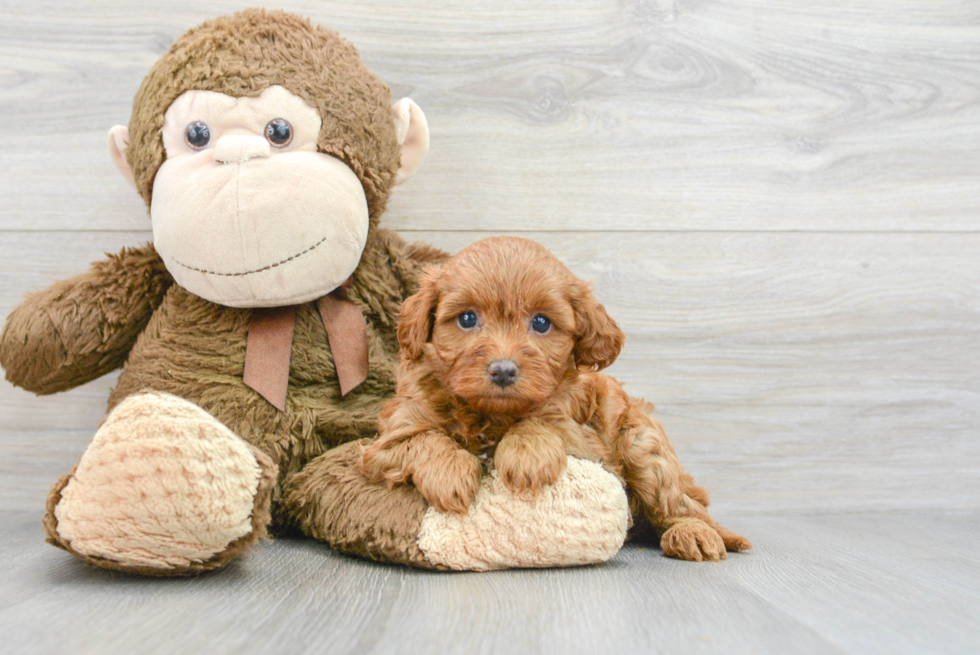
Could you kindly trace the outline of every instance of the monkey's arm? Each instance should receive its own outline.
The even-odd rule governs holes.
[[[125,248],[119,253],[93,264],[88,272],[29,295],[9,316],[0,339],[0,361],[9,382],[40,395],[63,391],[95,379],[123,365],[132,346],[173,282],[162,261],[150,243],[138,248]]]
[[[451,255],[440,249],[422,242],[413,242],[408,244],[406,254],[413,261],[419,264],[426,265],[437,265],[445,262],[450,259]]]
[[[450,258],[449,254],[436,247],[420,242],[408,243],[397,234],[388,230],[378,229],[378,238],[384,241],[387,252],[388,259],[402,286],[401,292],[404,294],[399,301],[417,292],[425,271],[428,267],[442,264]]]

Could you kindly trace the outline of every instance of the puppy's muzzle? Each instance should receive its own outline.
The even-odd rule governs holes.
[[[510,386],[516,382],[520,374],[520,370],[516,363],[512,360],[506,359],[492,361],[487,368],[487,372],[493,384],[502,388]]]

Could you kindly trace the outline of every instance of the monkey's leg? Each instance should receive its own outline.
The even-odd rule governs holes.
[[[204,410],[185,400],[164,393],[148,392],[128,397],[111,411],[72,473],[63,477],[50,491],[44,526],[49,541],[95,566],[155,576],[192,575],[226,565],[266,534],[271,491],[276,479],[276,467],[268,457],[238,437]]]
[[[697,561],[707,560],[716,561],[727,557],[726,550],[738,551],[752,547],[747,539],[718,525],[710,516],[706,508],[707,496],[703,489],[695,486],[692,479],[683,469],[661,426],[653,419],[634,407],[627,419],[624,441],[625,474],[628,485],[647,517],[661,533],[661,547],[666,555]]]
[[[422,568],[443,568],[427,559],[417,543],[423,519],[430,506],[414,486],[403,484],[391,485],[385,480],[370,483],[360,465],[363,448],[371,442],[362,441],[347,443],[327,451],[306,464],[302,470],[288,478],[284,484],[281,508],[283,516],[306,535],[328,543],[338,550],[381,561],[391,561]]]
[[[370,482],[357,464],[366,441],[345,443],[320,455],[284,482],[282,515],[308,535],[329,543],[335,549],[380,561],[397,562],[415,567],[461,570],[570,566],[603,562],[616,554],[625,539],[628,520],[627,498],[620,481],[597,463],[570,458],[556,484],[535,497],[512,494],[494,474],[484,475],[475,501],[466,515],[439,512],[433,509],[414,485],[389,485],[386,481]]]

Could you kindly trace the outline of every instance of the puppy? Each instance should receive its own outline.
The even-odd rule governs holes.
[[[378,437],[363,448],[359,465],[369,479],[394,484],[412,483],[436,510],[465,514],[478,488],[485,458],[489,457],[503,483],[515,493],[537,493],[558,479],[570,455],[599,462],[626,484],[633,518],[646,518],[659,531],[661,548],[668,555],[696,561],[725,559],[727,552],[751,548],[749,541],[715,523],[706,510],[708,495],[683,469],[660,424],[650,416],[652,405],[628,396],[614,379],[598,372],[613,363],[624,344],[624,334],[578,278],[543,246],[527,239],[496,236],[471,245],[442,266],[428,271],[418,293],[405,300],[398,329],[401,357],[396,395],[382,410]]]

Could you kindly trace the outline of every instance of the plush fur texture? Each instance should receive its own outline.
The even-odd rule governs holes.
[[[554,483],[535,497],[525,494],[514,495],[496,472],[483,476],[470,511],[464,515],[440,512],[430,506],[421,521],[418,545],[429,562],[456,570],[493,570],[507,568],[536,568],[590,564],[607,561],[617,553],[625,540],[629,523],[628,502],[620,481],[596,463],[570,457],[567,466]],[[397,486],[395,490],[411,487]]]
[[[376,227],[398,168],[399,153],[388,89],[362,65],[354,49],[332,32],[289,14],[254,10],[208,22],[179,39],[150,74],[135,99],[128,156],[140,191],[149,206],[154,174],[165,156],[159,132],[168,103],[188,89],[206,89],[233,95],[258,95],[266,87],[278,83],[315,105],[324,120],[317,147],[347,163],[360,179],[370,204],[371,228],[347,297],[361,308],[367,323],[370,375],[360,387],[342,399],[322,322],[311,303],[299,306],[291,358],[290,381],[285,412],[280,412],[242,383],[246,335],[251,311],[212,304],[176,285],[152,245],[126,250],[94,265],[88,272],[29,296],[9,317],[0,340],[0,360],[11,383],[43,395],[69,389],[125,366],[108,402],[110,410],[134,394],[149,390],[168,393],[196,404],[269,459],[275,482],[253,510],[258,523],[247,537],[249,544],[263,534],[272,516],[279,525],[289,521],[280,499],[292,476],[334,445],[375,434],[380,406],[393,392],[398,350],[395,329],[401,302],[417,289],[424,265],[442,260],[446,255],[428,246],[409,246],[393,233]],[[49,539],[94,565],[159,575],[160,571],[132,559],[97,557],[74,551],[59,529],[55,510],[71,475],[52,488],[45,525]],[[216,558],[166,570],[169,575],[193,573],[225,564],[249,545],[236,542]],[[320,527],[298,524],[298,529],[315,536]]]
[[[207,22],[183,35],[152,69],[135,97],[127,156],[139,191],[150,206],[154,176],[165,158],[161,133],[165,112],[174,99],[191,89],[217,91],[234,97],[257,96],[269,86],[280,85],[312,105],[323,119],[316,148],[341,160],[355,172],[367,197],[370,215],[369,236],[347,296],[366,316],[371,374],[361,386],[342,399],[322,322],[311,303],[298,307],[285,412],[280,412],[242,383],[246,337],[251,311],[213,304],[177,286],[152,245],[126,250],[94,265],[89,272],[29,296],[9,317],[0,340],[0,360],[10,381],[31,391],[44,394],[63,391],[125,366],[109,401],[109,410],[148,390],[171,394],[203,409],[261,456],[265,492],[256,493],[250,532],[213,557],[203,555],[159,568],[141,558],[138,547],[129,555],[89,531],[82,540],[77,525],[59,526],[59,502],[83,514],[81,496],[112,513],[111,501],[72,492],[72,475],[62,479],[51,491],[45,527],[50,540],[94,565],[151,574],[183,575],[224,565],[264,534],[270,521],[289,522],[281,500],[292,476],[332,446],[375,434],[379,408],[393,390],[398,351],[395,328],[401,301],[416,290],[424,265],[445,257],[427,246],[412,247],[377,225],[400,162],[389,89],[362,64],[354,48],[335,33],[288,13],[251,10]],[[91,479],[110,479],[114,465],[94,444],[79,470]],[[148,426],[123,423],[121,430],[144,435]],[[299,523],[296,528],[317,535],[323,527]],[[108,544],[100,555],[82,544]],[[148,477],[133,483],[151,489],[155,482]],[[167,417],[160,417],[159,431],[169,430]],[[134,453],[144,447],[131,443]]]
[[[162,134],[167,158],[155,173],[151,211],[155,247],[179,285],[212,302],[235,307],[265,307],[293,305],[314,300],[343,283],[356,268],[371,225],[368,204],[361,179],[341,160],[316,150],[322,121],[316,109],[281,87],[275,85],[256,97],[237,98],[211,91],[185,91],[167,110]],[[291,139],[283,147],[273,146],[264,133],[271,116],[289,122]],[[186,142],[187,127],[200,120],[208,125],[209,142],[203,149],[195,149]]]
[[[336,446],[311,462],[287,486],[284,506],[291,520],[340,551],[380,561],[395,562],[418,568],[446,570],[481,570],[582,565],[603,562],[615,555],[625,540],[629,514],[627,497],[619,480],[593,463],[572,458],[556,484],[537,498],[514,496],[494,474],[484,476],[475,502],[466,516],[441,513],[432,508],[414,486],[369,482],[356,466],[367,439]]]
[[[9,316],[0,339],[0,361],[10,382],[41,395],[64,391],[124,367],[108,401],[110,411],[148,392],[199,408],[215,419],[213,429],[252,452],[262,471],[253,500],[250,530],[215,554],[208,547],[181,560],[147,561],[140,542],[127,550],[110,523],[88,523],[106,529],[101,535],[82,527],[77,516],[107,517],[144,493],[151,497],[157,481],[152,470],[126,481],[117,461],[153,451],[148,445],[169,434],[178,442],[193,444],[195,427],[161,413],[157,418],[127,411],[111,419],[113,456],[107,456],[99,437],[74,472],[63,477],[51,490],[44,524],[48,540],[94,566],[151,575],[190,575],[226,565],[264,535],[268,526],[299,531],[363,556],[429,567],[444,566],[425,559],[415,542],[427,504],[413,488],[407,494],[370,481],[351,467],[355,451],[331,448],[376,434],[381,405],[392,396],[399,353],[396,326],[402,301],[417,290],[425,266],[445,261],[446,255],[431,247],[410,245],[377,225],[399,168],[399,147],[389,89],[364,67],[354,48],[331,31],[284,12],[251,10],[205,22],[180,38],[151,70],[135,98],[126,157],[142,198],[151,206],[154,178],[165,157],[161,134],[166,109],[182,92],[197,89],[253,98],[277,84],[314,106],[323,120],[316,148],[348,165],[363,186],[371,216],[367,240],[347,294],[366,319],[370,371],[366,380],[342,398],[324,326],[312,302],[297,306],[285,408],[281,412],[242,382],[250,310],[211,303],[177,284],[152,245],[126,250],[92,266],[88,272],[28,296]],[[182,508],[190,505],[199,481],[183,474],[195,470],[182,447],[166,454],[189,483],[175,485]],[[174,530],[205,535],[209,518],[185,512]],[[74,484],[76,474],[124,489],[122,496],[104,496],[84,481]],[[613,509],[596,516],[604,531],[615,532],[620,518]],[[155,510],[149,505],[142,508],[152,519]],[[174,518],[164,507],[161,521]]]
[[[390,89],[362,63],[356,49],[333,31],[310,23],[307,19],[281,11],[250,10],[210,20],[186,32],[156,63],[137,92],[129,127],[131,143],[126,154],[138,189],[149,207],[156,172],[166,157],[161,134],[166,110],[179,95],[190,89],[213,91],[236,97],[256,97],[271,86],[280,85],[317,109],[323,121],[317,145],[318,151],[336,157],[352,169],[361,181],[368,201],[373,228],[384,209],[399,166],[399,149],[392,117]]]
[[[59,527],[50,540],[88,558],[111,560],[128,559],[134,567],[163,574],[173,571],[210,568],[239,547],[245,548],[264,535],[269,513],[255,510],[266,505],[275,480],[275,466],[265,454],[243,441],[202,409],[170,394],[151,392],[131,395],[109,414],[70,478],[58,490],[59,502],[51,507],[52,520]]]
[[[40,394],[66,390],[105,374],[125,362],[124,370],[108,401],[110,410],[131,395],[147,389],[166,392],[198,404],[248,442],[267,452],[280,471],[275,499],[287,477],[332,446],[376,433],[379,409],[394,389],[398,350],[395,328],[402,300],[417,288],[424,265],[444,258],[444,254],[425,246],[411,247],[390,231],[377,229],[364,254],[347,296],[360,307],[368,322],[370,376],[358,389],[341,399],[323,324],[312,304],[299,306],[292,350],[287,412],[280,412],[242,382],[249,311],[212,304],[171,283],[151,245],[125,251],[93,266],[89,272],[31,295],[9,316],[0,344],[0,356],[9,381]]]
[[[627,484],[634,512],[641,513],[663,532],[661,546],[666,554],[696,561],[724,559],[727,550],[747,550],[749,541],[713,522],[707,511],[708,497],[681,466],[660,425],[650,415],[652,405],[629,397],[615,380],[596,371],[613,363],[623,344],[625,336],[584,284],[542,246],[526,239],[498,237],[472,244],[442,267],[428,272],[419,293],[405,302],[399,327],[402,356],[396,397],[383,408],[379,437],[364,448],[360,465],[370,479],[399,484],[411,482],[432,505],[443,512],[466,514],[481,482],[481,456],[490,455],[497,475],[511,492],[536,496],[559,479],[571,455],[597,461]],[[500,380],[503,363],[510,372],[507,381]]]
[[[314,460],[295,476],[288,488],[284,506],[289,517],[295,525],[304,526],[307,533],[341,551],[379,561],[399,563],[419,568],[446,569],[450,567],[431,562],[419,547],[418,538],[428,506],[424,498],[409,486],[390,490],[386,485],[369,484],[354,465],[360,454],[361,440],[334,448]]]
[[[89,271],[71,279],[58,282],[46,290],[29,295],[7,319],[0,342],[0,360],[9,381],[39,395],[51,394],[70,389],[93,380],[121,367],[138,337],[143,331],[173,283],[172,278],[151,245],[141,248],[124,250],[92,265]]]

